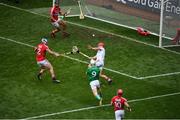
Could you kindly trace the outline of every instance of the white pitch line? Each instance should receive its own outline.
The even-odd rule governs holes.
[[[26,46],[33,48],[36,47],[31,45],[30,45],[26,43],[21,42],[11,39],[0,36],[0,39],[3,39],[11,42],[15,42],[14,43]],[[112,69],[107,68],[103,68],[106,69],[108,71],[118,74],[132,78],[137,79],[139,79],[137,77],[129,75],[125,73],[120,72]],[[88,64],[88,62],[77,59],[69,56],[63,55],[65,57],[74,61],[80,62],[81,63]]]
[[[97,28],[91,27],[85,25],[79,24],[72,22],[66,21],[70,24],[75,25],[81,27],[90,29],[94,30],[108,34],[119,37],[132,41],[143,44],[149,46],[161,49],[166,51],[169,52],[180,55],[180,53],[175,51],[170,50],[165,48],[159,47],[155,45],[140,41],[126,36],[118,34],[116,34],[112,32],[105,31]],[[2,3],[0,3],[0,5],[6,6],[9,7],[23,11],[33,14],[40,16],[41,16],[49,18],[49,16],[48,16],[34,12],[33,12],[29,10],[24,9],[17,7]]]
[[[163,77],[167,76],[176,75],[180,74],[180,72],[172,72],[174,73],[169,73],[156,75],[148,76],[142,77],[137,78],[142,80],[143,79],[155,78],[159,77]]]
[[[112,106],[109,104],[104,104],[106,105],[99,106],[95,106],[87,107],[76,109],[66,111],[53,113],[41,115],[30,117],[24,118],[20,120],[26,120],[40,118],[52,116],[59,115],[63,114],[76,112],[81,111],[94,109],[99,108],[105,107],[108,106]],[[161,95],[149,97],[138,99],[130,100],[128,101],[129,103],[138,102],[149,100],[154,99],[166,97],[178,95],[180,95],[180,92],[175,92],[177,93],[173,93]]]
[[[105,67],[102,69],[108,70],[106,71],[110,71],[114,73],[120,74],[124,76],[131,77],[129,78],[139,79],[139,78],[128,74],[124,73],[111,69]]]
[[[151,46],[159,49],[159,47],[155,45],[146,43],[141,41],[139,41],[135,39],[125,36],[117,34],[110,32],[105,31],[97,28],[91,27],[84,25],[79,24],[71,22],[66,21],[69,23],[73,25],[75,25],[81,27],[90,29],[94,30],[108,34],[109,34],[119,37],[132,41],[143,44],[149,46]],[[48,17],[48,16],[34,12],[33,12],[29,10],[24,9],[9,5],[2,3],[0,3],[0,5],[6,6],[9,7],[23,11],[33,14],[40,16],[47,17]],[[136,79],[141,79],[144,77],[137,77],[129,75],[125,73],[119,72],[120,71],[108,70],[112,72],[113,71],[116,73],[129,77]],[[161,49],[166,51],[169,52],[180,55],[180,53],[175,51],[170,50],[165,48],[160,48]],[[150,77],[154,78],[154,75],[150,76],[148,76],[148,78],[152,78]],[[158,75],[155,76],[160,77],[161,77],[161,75],[165,76],[162,74]],[[167,73],[167,74],[172,75],[174,74]],[[78,61],[81,62],[83,61]],[[109,68],[104,68],[107,69]],[[76,60],[77,62],[77,59]]]
[[[24,45],[22,46],[27,46],[33,48],[34,48],[34,46],[21,42],[17,41],[7,38],[0,36],[0,39],[3,39],[8,41],[13,42],[17,44]]]

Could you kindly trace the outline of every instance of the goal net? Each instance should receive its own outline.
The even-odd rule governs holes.
[[[125,27],[136,30],[138,28],[136,27],[141,27],[148,31],[149,31],[154,35],[159,36],[159,42],[158,40],[155,42],[153,41],[155,45],[162,47],[175,46],[179,43],[176,42],[176,43],[172,41],[175,36],[176,36],[177,30],[180,26],[180,0],[80,0],[83,13],[88,17],[106,22]],[[72,8],[70,16],[79,16],[80,14],[80,10],[78,6],[78,0],[53,0],[53,4],[56,2],[58,2],[63,10],[68,10],[66,9]],[[162,4],[164,9],[161,9]]]
[[[177,38],[176,36],[177,32],[178,28],[180,29],[180,0],[164,0],[164,4],[163,5],[164,9],[165,10],[161,11],[162,18],[161,23],[162,21],[162,29],[160,29],[160,31],[162,30],[162,43],[160,38],[160,46],[167,47],[178,46],[180,38],[177,35]],[[176,39],[174,39],[175,37],[176,37]]]

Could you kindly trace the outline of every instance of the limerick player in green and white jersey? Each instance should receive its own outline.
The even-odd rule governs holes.
[[[90,83],[90,86],[94,95],[96,98],[97,99],[99,100],[99,104],[101,107],[102,103],[102,96],[101,92],[99,79],[100,73],[100,69],[99,68],[95,66],[95,64],[90,63],[90,65],[88,67],[87,72],[87,76]]]

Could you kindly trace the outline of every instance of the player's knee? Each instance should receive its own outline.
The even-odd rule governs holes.
[[[93,88],[92,89],[93,94],[97,94],[97,90],[95,87]]]
[[[54,71],[53,67],[51,65],[50,67],[50,71]]]

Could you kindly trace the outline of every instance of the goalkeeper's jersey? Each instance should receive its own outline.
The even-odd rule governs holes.
[[[99,80],[100,70],[98,67],[94,66],[87,69],[87,75],[89,82],[91,82],[95,80]]]

